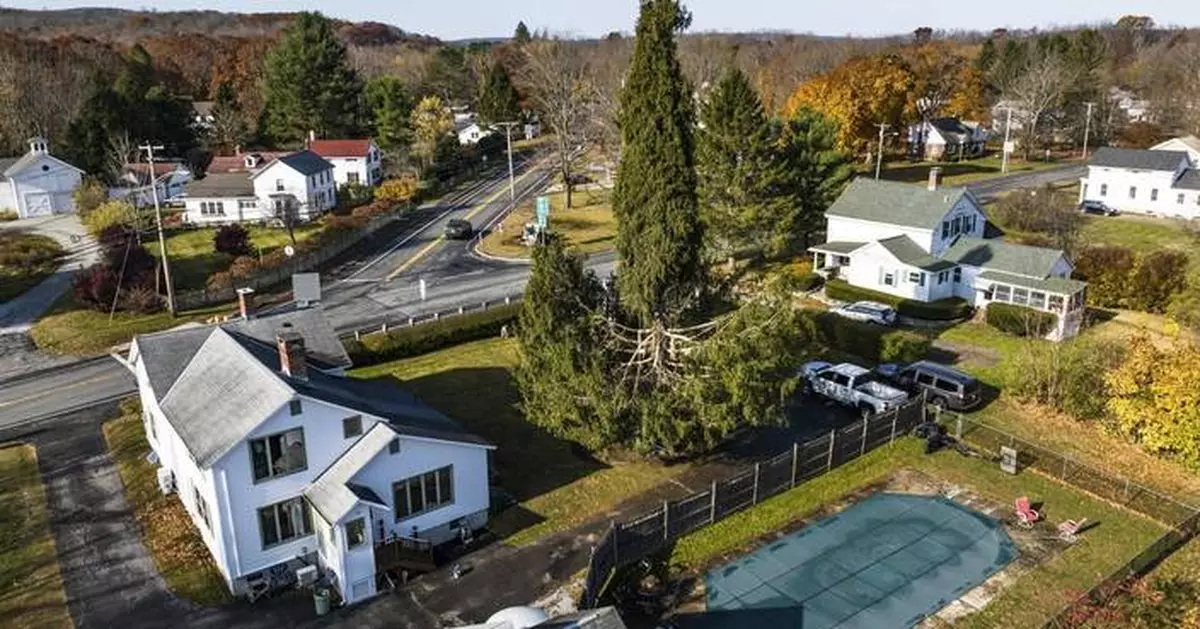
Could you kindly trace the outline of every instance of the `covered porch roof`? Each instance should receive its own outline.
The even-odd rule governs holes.
[[[860,242],[835,241],[809,247],[808,252],[845,256],[849,254],[868,243]]]
[[[1086,283],[1081,281],[1067,278],[1053,277],[1039,279],[995,271],[988,270],[980,273],[979,278],[985,280],[1007,284],[1053,294],[1068,296],[1076,294],[1086,288]]]

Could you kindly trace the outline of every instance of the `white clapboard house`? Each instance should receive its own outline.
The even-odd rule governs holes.
[[[182,199],[185,207],[183,222],[194,225],[280,221],[307,222],[336,207],[336,186],[333,164],[311,151],[305,150],[279,156],[258,167],[249,167],[258,154],[251,153],[244,156],[247,172],[210,172],[203,178],[189,182],[183,188]]]
[[[245,318],[215,326],[188,325],[166,332],[137,336],[127,358],[138,384],[146,435],[158,464],[160,485],[180,497],[232,592],[252,596],[281,581],[324,579],[350,604],[375,595],[385,573],[432,568],[432,547],[485,526],[489,508],[489,445],[406,392],[388,384],[341,376],[350,361],[332,328],[319,310],[304,310],[258,318]]]
[[[1096,151],[1088,162],[1088,175],[1081,180],[1080,201],[1100,202],[1121,212],[1190,219],[1200,218],[1200,170],[1187,148],[1188,138],[1180,138],[1178,142],[1159,145],[1181,150],[1157,149],[1142,150],[1105,147]]]
[[[986,218],[974,196],[964,188],[939,188],[934,170],[927,186],[860,178],[852,182],[826,213],[828,242],[809,248],[814,255],[814,269],[823,275],[847,281],[851,285],[926,303],[957,297],[983,309],[993,302],[1011,303],[1058,315],[1058,324],[1048,336],[1055,340],[1078,334],[1084,308],[1086,283],[1069,278],[1074,267],[1062,251],[1010,243],[985,237]]]
[[[377,186],[383,181],[382,152],[372,139],[310,139],[306,145],[309,150],[319,155],[333,165],[336,186],[343,186],[349,183],[359,184],[371,187]]]
[[[24,156],[13,158],[0,158],[0,210],[14,210],[20,219],[41,217],[74,212],[75,206],[73,194],[80,184],[84,173],[78,168],[50,154],[47,141],[43,138],[36,137],[29,140],[30,149]]]

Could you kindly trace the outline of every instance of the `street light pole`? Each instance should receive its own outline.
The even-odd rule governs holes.
[[[875,172],[875,179],[878,180],[881,174],[882,159],[885,131],[890,125],[886,123],[876,123],[880,130],[879,133],[877,160]]]
[[[138,148],[147,153],[150,169],[150,176],[152,196],[156,217],[158,237],[165,281],[167,292],[167,302],[169,311],[172,315],[176,315],[176,306],[173,286],[170,271],[169,260],[165,243],[160,202],[157,192],[157,183],[154,165],[154,150],[163,150],[164,146],[147,143]]]
[[[1085,126],[1085,133],[1083,141],[1082,157],[1083,161],[1087,159],[1090,130],[1090,120],[1095,103],[1091,102],[1086,102],[1087,110]]]
[[[1005,137],[1002,149],[1002,174],[1008,174],[1008,168],[1010,148],[1010,138],[1012,119],[1012,110],[1011,106],[1006,108],[1007,110],[1007,119],[1005,127]]]
[[[511,122],[501,122],[496,124],[500,126],[504,126],[506,130],[508,160],[508,164],[510,183],[510,202],[515,201],[515,182],[513,162],[512,144],[511,135],[512,128],[521,123]]]

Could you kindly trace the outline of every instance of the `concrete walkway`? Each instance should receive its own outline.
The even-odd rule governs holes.
[[[27,332],[40,315],[46,311],[70,286],[74,273],[95,263],[99,258],[99,245],[84,228],[76,214],[65,214],[48,217],[24,220],[0,224],[0,229],[11,230],[20,230],[53,237],[68,254],[57,271],[34,288],[0,306],[0,336]]]

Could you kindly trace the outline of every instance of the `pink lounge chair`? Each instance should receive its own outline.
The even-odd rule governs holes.
[[[1080,520],[1068,520],[1061,523],[1058,527],[1059,538],[1068,543],[1075,543],[1078,539],[1078,534],[1088,520],[1085,518]]]
[[[1014,504],[1017,518],[1017,524],[1023,528],[1029,529],[1033,528],[1034,524],[1039,521],[1041,517],[1039,513],[1031,507],[1030,501],[1027,496],[1023,496],[1016,499]]]

